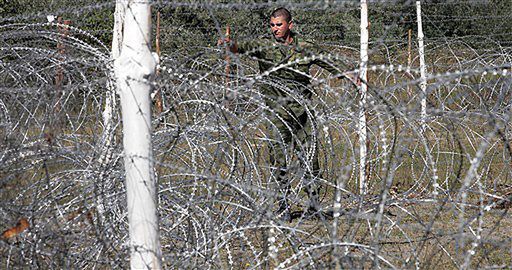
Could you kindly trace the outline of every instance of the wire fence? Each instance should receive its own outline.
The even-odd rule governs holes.
[[[502,39],[512,32],[425,37],[428,78],[426,128],[422,128],[420,79],[418,53],[415,28],[403,27],[403,17],[415,22],[414,1],[370,2],[371,20],[378,22],[382,5],[397,9],[386,23],[370,25],[370,51],[367,106],[361,109],[357,84],[313,66],[306,96],[303,88],[260,74],[258,64],[249,54],[226,54],[226,47],[216,45],[228,23],[233,29],[233,37],[241,42],[254,40],[267,33],[267,13],[282,4],[293,12],[298,32],[319,46],[315,57],[331,60],[340,68],[357,71],[359,58],[357,39],[359,5],[354,1],[312,1],[235,3],[158,1],[152,9],[161,13],[160,41],[161,57],[154,86],[153,135],[155,173],[158,180],[158,211],[164,268],[261,269],[451,268],[511,268],[512,221],[509,211],[512,197],[510,127],[512,56],[510,44]],[[129,264],[128,230],[119,101],[109,104],[114,113],[112,127],[104,124],[105,103],[114,83],[110,51],[111,19],[115,3],[85,3],[81,6],[63,7],[54,6],[8,15],[0,19],[0,228],[4,233],[0,242],[1,268],[127,268]],[[288,100],[301,105],[310,128],[306,145],[297,134],[290,134],[289,144],[275,120],[283,107],[270,104],[263,93],[265,86],[282,91]],[[438,3],[424,2],[426,32],[447,22],[507,20],[510,15],[481,16],[428,14],[429,8],[442,8],[450,4],[491,5],[486,1],[454,1]],[[358,114],[364,109],[367,119],[367,193],[359,194],[359,153]],[[276,172],[276,152],[286,161],[286,191]],[[311,202],[311,186],[318,190],[319,212],[308,213]],[[284,217],[277,209],[285,196],[288,201],[289,217]],[[314,172],[315,154],[318,158],[319,172]],[[324,25],[322,13],[333,20]],[[274,69],[288,69],[286,63]]]

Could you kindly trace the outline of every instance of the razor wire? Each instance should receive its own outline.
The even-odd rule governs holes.
[[[227,16],[226,12],[237,12],[251,19],[249,24],[233,26],[239,41],[251,40],[266,32],[266,25],[259,18],[276,6],[287,5],[301,25],[299,29],[323,49],[314,56],[349,64],[357,70],[358,52],[353,44],[332,41],[340,35],[324,34],[315,12],[357,11],[358,1],[237,2],[159,1],[153,6],[162,13],[162,53],[153,91],[162,97],[162,111],[153,110],[153,136],[155,172],[158,182],[158,197],[163,266],[167,269],[207,268],[211,269],[438,268],[509,268],[511,238],[509,209],[512,193],[510,131],[511,47],[494,39],[492,31],[486,36],[425,38],[428,73],[426,130],[421,127],[419,64],[415,45],[391,35],[403,15],[415,14],[396,13],[396,19],[370,45],[367,115],[367,157],[368,193],[358,194],[358,133],[359,92],[357,86],[340,76],[315,67],[311,74],[313,98],[305,98],[292,87],[261,74],[251,56],[230,54],[227,62],[225,47],[214,45],[227,24],[244,20]],[[0,229],[13,235],[0,242],[1,268],[126,268],[128,264],[128,230],[119,103],[113,101],[113,124],[107,128],[102,113],[114,81],[108,41],[95,36],[99,33],[111,33],[111,29],[86,30],[78,19],[67,25],[57,21],[47,22],[47,15],[73,14],[88,15],[94,11],[113,12],[114,3],[109,2],[9,16],[0,20],[0,137]],[[280,139],[272,122],[276,110],[266,104],[260,90],[263,85],[274,86],[308,109],[307,116],[315,123],[313,144],[296,149],[283,145],[289,165],[290,199],[294,220],[288,221],[275,214],[280,192],[269,161],[270,146]],[[318,151],[322,176],[315,180],[320,189],[321,209],[333,212],[333,217],[305,215],[308,199],[304,186],[312,151]],[[467,17],[446,18],[439,15],[425,18],[432,24],[456,20],[467,21]],[[191,24],[175,24],[195,15]],[[286,63],[274,69],[291,69],[293,63]],[[453,1],[485,5],[487,1]],[[400,6],[396,0],[376,3]],[[106,137],[113,141],[105,148]],[[404,5],[414,8],[411,0]],[[354,21],[344,22],[354,28]]]

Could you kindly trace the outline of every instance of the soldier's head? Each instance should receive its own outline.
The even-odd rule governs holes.
[[[270,27],[275,39],[280,42],[289,42],[291,37],[291,30],[293,26],[292,16],[290,12],[285,8],[281,7],[282,8],[278,8],[271,13],[270,20]]]

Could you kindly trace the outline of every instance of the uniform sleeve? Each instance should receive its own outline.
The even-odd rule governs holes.
[[[260,57],[262,52],[267,48],[268,50],[268,46],[271,46],[271,44],[268,40],[264,39],[256,38],[258,39],[244,40],[237,42],[238,53],[242,54],[246,54],[250,56],[256,57]]]
[[[316,59],[311,63],[317,65],[334,75],[337,75],[344,72],[346,70],[344,65],[342,66],[334,64],[334,63],[327,59]],[[327,58],[327,56],[323,54],[321,55],[326,57],[324,58]]]
[[[259,47],[261,46],[260,41],[256,40],[242,40],[244,41],[237,42],[238,51],[240,54],[244,54],[255,55],[257,52]]]
[[[331,55],[317,45],[313,43],[309,43],[309,48],[312,56],[314,53],[315,59],[311,63],[319,66],[334,75],[338,75],[343,73],[348,70],[351,70],[351,67],[344,61],[340,59],[334,55]]]
[[[237,41],[236,46],[237,44],[237,49],[238,53],[243,54],[244,54],[251,49],[249,47],[249,42],[247,41]]]

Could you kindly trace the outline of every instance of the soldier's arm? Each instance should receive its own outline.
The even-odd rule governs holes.
[[[337,66],[328,59],[324,59],[328,57],[323,54],[319,55],[317,55],[317,57],[321,57],[314,60],[313,59],[313,64],[317,65],[334,75],[342,74],[346,67],[345,65],[344,65],[340,67]]]
[[[237,46],[238,53],[243,54],[247,54],[258,58],[261,56],[260,54],[264,48],[269,46],[269,44],[265,42],[265,40],[258,38],[253,39],[240,41],[236,44]]]
[[[360,81],[358,76],[358,72],[353,68],[352,68],[347,65],[342,63],[341,65],[335,65],[328,60],[319,59],[314,61],[314,65],[315,64],[328,71],[333,75],[336,77],[341,77],[346,78],[353,82],[354,84],[359,85]]]
[[[224,37],[226,38],[220,39],[219,38],[217,45],[223,45],[227,47],[231,53],[245,54],[246,53],[252,56],[254,56],[258,54],[260,47],[261,47],[265,46],[260,42],[256,40],[250,40],[237,42],[239,41],[232,39],[228,36]]]
[[[359,85],[360,83],[357,72],[354,67],[352,67],[334,55],[330,55],[326,53],[317,46],[313,45],[315,47],[314,49],[317,53],[315,60],[312,61],[312,63],[317,65],[326,70],[336,77],[346,78],[353,82],[354,84]]]

